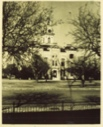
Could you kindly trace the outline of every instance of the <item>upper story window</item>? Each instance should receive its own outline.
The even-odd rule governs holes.
[[[65,49],[63,48],[60,49],[61,52],[65,52]]]
[[[74,54],[70,54],[69,57],[71,59],[75,58],[74,57]]]
[[[50,50],[46,47],[44,47],[43,49],[44,51],[48,51]]]
[[[52,62],[52,66],[57,66],[58,64],[56,60],[53,60]]]

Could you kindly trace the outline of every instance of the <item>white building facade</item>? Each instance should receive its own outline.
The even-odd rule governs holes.
[[[50,69],[48,71],[48,78],[54,80],[70,79],[74,78],[73,77],[71,74],[66,71],[66,68],[68,68],[69,64],[68,65],[69,61],[71,61],[76,57],[77,51],[75,48],[68,45],[62,48],[60,47],[55,43],[54,42],[54,35],[55,35],[51,26],[49,25],[48,24],[46,31],[45,29],[43,36],[42,34],[41,44],[41,48],[39,49],[39,53],[43,59],[47,61],[50,67]]]

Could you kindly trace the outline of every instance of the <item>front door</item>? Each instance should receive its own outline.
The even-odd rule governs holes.
[[[53,70],[52,73],[52,79],[55,80],[60,80],[59,77],[58,70]]]

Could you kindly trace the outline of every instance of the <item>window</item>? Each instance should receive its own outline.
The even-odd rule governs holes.
[[[74,54],[70,54],[69,58],[71,59],[74,58]]]
[[[63,57],[61,60],[61,66],[65,66],[65,59]]]
[[[61,70],[61,76],[64,77],[65,75],[65,70]]]
[[[45,51],[49,51],[49,49],[45,47],[42,49]]]
[[[52,66],[57,66],[57,64],[58,66],[57,61],[53,60],[52,62]]]
[[[50,36],[48,39],[48,43],[50,43],[51,39],[50,41]]]
[[[51,29],[50,30],[49,28],[48,33],[51,33]]]
[[[65,62],[63,60],[61,63],[61,66],[65,66]]]
[[[55,66],[57,66],[57,61],[55,61]]]
[[[65,52],[65,49],[63,48],[60,49],[61,52]]]
[[[54,59],[52,62],[52,66],[54,66]]]

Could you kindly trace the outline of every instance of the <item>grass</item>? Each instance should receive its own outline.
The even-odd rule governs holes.
[[[11,104],[15,101],[16,102],[28,102],[42,103],[40,102],[44,103],[47,102],[45,103],[59,102],[64,101],[69,102],[71,98],[70,89],[68,86],[68,81],[50,81],[46,82],[42,81],[39,81],[39,83],[33,80],[3,80],[2,85],[2,91],[3,105],[7,104],[7,103]],[[100,88],[100,82],[94,81],[96,82],[86,82],[86,87],[82,88],[80,84],[80,81],[76,81],[72,86],[72,100],[77,101],[87,101],[87,98],[90,97],[95,101],[96,99],[100,98],[100,91],[99,86]]]
[[[77,81],[72,85],[71,92],[70,89],[68,86],[68,82],[66,81],[50,81],[46,82],[42,81],[37,82],[32,80],[3,80],[2,85],[2,98],[3,106],[7,104],[12,105],[14,101],[16,104],[20,104],[19,106],[23,104],[34,103],[44,103],[50,103],[48,104],[59,102],[65,101],[63,102],[69,102],[72,100],[76,102],[76,101],[89,102],[94,101],[92,102],[99,101],[100,101],[100,82],[98,81],[91,82],[86,82],[86,86],[81,88],[80,81]],[[72,111],[68,111],[52,112],[34,112],[28,113],[30,112],[24,113],[3,113],[2,116],[2,123],[5,124],[99,124],[100,122],[100,109],[90,109],[92,110]],[[70,84],[71,80],[69,83]]]

